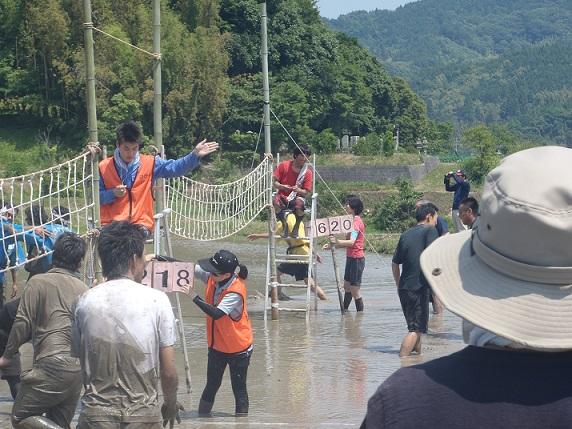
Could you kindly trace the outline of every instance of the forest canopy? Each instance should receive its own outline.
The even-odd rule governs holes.
[[[372,133],[383,134],[399,127],[401,143],[412,146],[435,127],[428,119],[425,104],[403,79],[391,77],[375,58],[354,39],[329,29],[320,19],[314,0],[276,0],[268,3],[271,99],[273,110],[294,138],[326,151],[332,149],[327,140],[345,133],[360,135]],[[171,154],[182,153],[203,137],[219,139],[227,151],[253,150],[262,115],[259,6],[257,0],[170,0],[162,2],[162,56],[163,132],[165,145]],[[68,0],[0,0],[0,121],[24,120],[49,130],[59,145],[72,149],[82,148],[87,140],[85,63],[82,2]],[[153,133],[152,108],[153,94],[152,75],[153,59],[147,55],[96,32],[95,38],[96,86],[99,138],[102,143],[113,144],[115,127],[124,120],[135,119],[141,123],[148,140]],[[139,0],[92,0],[93,26],[148,51],[152,51],[152,2]],[[287,135],[274,121],[273,130],[273,148],[289,141]]]

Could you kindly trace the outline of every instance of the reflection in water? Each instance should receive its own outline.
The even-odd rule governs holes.
[[[199,397],[206,378],[206,343],[203,314],[186,299],[182,299],[187,342],[189,346],[193,391],[191,395],[180,395],[186,409],[183,428],[215,427],[278,427],[282,425],[299,428],[330,427],[357,427],[364,416],[368,400],[382,381],[401,366],[419,363],[462,348],[459,319],[449,313],[437,316],[431,316],[428,335],[424,338],[422,355],[411,359],[399,359],[398,353],[401,340],[407,329],[400,307],[390,268],[391,258],[368,255],[362,291],[366,305],[364,313],[358,315],[353,308],[343,317],[340,313],[331,258],[318,266],[320,284],[328,295],[329,301],[319,303],[318,311],[311,313],[308,321],[303,313],[281,313],[279,321],[263,321],[263,300],[258,297],[264,292],[266,261],[266,248],[263,244],[243,243],[174,241],[175,254],[178,259],[194,261],[222,248],[232,251],[249,269],[249,313],[253,323],[255,347],[248,375],[248,385],[250,401],[250,415],[245,418],[233,418],[234,401],[227,372],[213,409],[213,418],[198,418],[196,413]],[[301,307],[305,301],[305,289],[287,291]],[[204,297],[204,286],[198,285],[197,292]],[[182,358],[180,358],[180,377],[184,376]]]

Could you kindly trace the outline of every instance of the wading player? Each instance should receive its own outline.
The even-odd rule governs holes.
[[[107,281],[91,289],[80,298],[77,305],[73,339],[74,351],[80,358],[85,390],[82,400],[82,406],[77,429],[158,429],[169,421],[171,429],[175,420],[180,421],[178,414],[177,392],[178,380],[175,364],[175,351],[176,331],[175,320],[168,297],[164,293],[140,284],[145,272],[144,242],[145,238],[140,226],[124,221],[112,223],[102,229],[98,244],[103,274]],[[160,410],[158,391],[159,378],[161,382],[164,404]]]
[[[17,314],[10,333],[4,354],[0,361],[0,368],[7,367],[18,351],[19,347],[31,338],[34,352],[32,369],[21,377],[21,385],[15,400],[12,412],[12,424],[15,429],[46,429],[69,428],[81,391],[81,373],[79,360],[71,355],[71,340],[73,307],[79,296],[89,289],[80,279],[79,270],[86,251],[86,245],[83,239],[74,233],[64,232],[55,242],[52,257],[52,267],[47,273],[39,274],[30,279],[22,295]]]

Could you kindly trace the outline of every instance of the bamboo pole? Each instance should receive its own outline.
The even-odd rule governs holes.
[[[340,278],[338,266],[335,252],[335,248],[333,244],[329,244],[333,247],[331,247],[331,252],[333,263],[335,275],[336,284],[337,288],[337,292],[339,300],[340,308],[342,315],[344,314],[344,309],[343,296],[342,289],[340,285]]]
[[[86,93],[88,128],[89,144],[99,147],[97,124],[97,115],[95,85],[95,69],[94,50],[93,33],[92,12],[90,0],[84,0],[83,4],[84,8],[84,37],[85,49],[86,71]],[[91,211],[92,223],[92,228],[96,229],[100,227],[100,210],[99,187],[99,158],[98,154],[92,154],[90,159],[92,172],[92,196],[93,206]],[[98,254],[94,251],[92,260],[94,273],[96,282],[102,279],[99,269]]]
[[[263,82],[263,104],[264,117],[263,121],[265,148],[265,154],[272,154],[271,142],[270,121],[270,95],[268,71],[267,21],[266,2],[261,2],[261,36],[262,42],[261,55]],[[272,204],[272,186],[270,186],[267,195],[267,201],[269,208],[268,228],[269,234],[270,275],[271,291],[271,316],[272,320],[279,320],[279,311],[277,283],[277,275],[275,259],[276,240],[274,236],[274,228],[275,216]],[[272,175],[272,171],[268,174]],[[271,176],[271,184],[273,181]]]

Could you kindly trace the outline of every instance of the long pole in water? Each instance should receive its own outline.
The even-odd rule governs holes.
[[[164,157],[164,150],[162,140],[162,85],[161,52],[161,19],[160,0],[153,0],[153,52],[155,56],[153,64],[153,90],[154,94],[153,101],[153,119],[154,141],[155,146],[161,151],[161,156]],[[155,189],[155,194],[156,198],[155,209],[155,213],[162,213],[164,209],[164,179],[160,178],[157,182]],[[158,250],[161,252],[164,250],[164,246]]]
[[[336,284],[337,288],[337,292],[339,300],[340,308],[342,315],[344,314],[344,309],[343,296],[340,284],[340,279],[336,256],[335,251],[335,246],[334,248],[332,244],[331,251],[335,275]]]
[[[95,71],[94,48],[93,33],[92,10],[90,0],[84,0],[83,4],[84,8],[84,34],[86,69],[86,89],[88,124],[89,143],[96,146],[99,146],[98,138],[97,121],[96,96],[95,89]],[[93,179],[92,186],[92,194],[93,206],[91,214],[93,224],[92,228],[97,229],[100,225],[99,175],[99,158],[98,154],[91,154],[91,166]],[[99,265],[97,252],[94,252],[92,262],[96,281],[100,280],[101,276],[98,270]]]
[[[272,153],[271,143],[270,122],[270,91],[269,86],[268,63],[267,28],[267,19],[266,2],[261,2],[261,37],[262,41],[261,54],[263,82],[263,99],[264,103],[263,108],[264,117],[263,121],[265,148],[265,153],[268,155]],[[274,226],[275,218],[272,206],[272,189],[269,187],[267,199],[269,207],[269,213],[268,224],[270,268],[271,296],[271,314],[272,320],[278,320],[279,316],[277,280],[275,257],[276,240],[274,234]]]
[[[154,142],[156,146],[161,152],[161,156],[164,157],[164,149],[162,137],[162,79],[161,56],[161,4],[160,0],[153,0],[153,52],[155,56],[153,68],[153,83],[154,97],[153,101],[154,125]],[[175,296],[178,316],[178,323],[183,351],[185,367],[187,394],[191,392],[191,378],[189,360],[184,327],[182,309],[180,301],[179,292],[175,292]],[[165,209],[165,184],[164,179],[159,179],[156,190],[157,212],[163,216],[164,226],[164,231],[167,243],[168,256],[173,257],[168,228],[169,224],[167,218],[169,211]],[[162,253],[165,247],[160,239],[160,217],[157,222],[155,241],[156,253]]]

